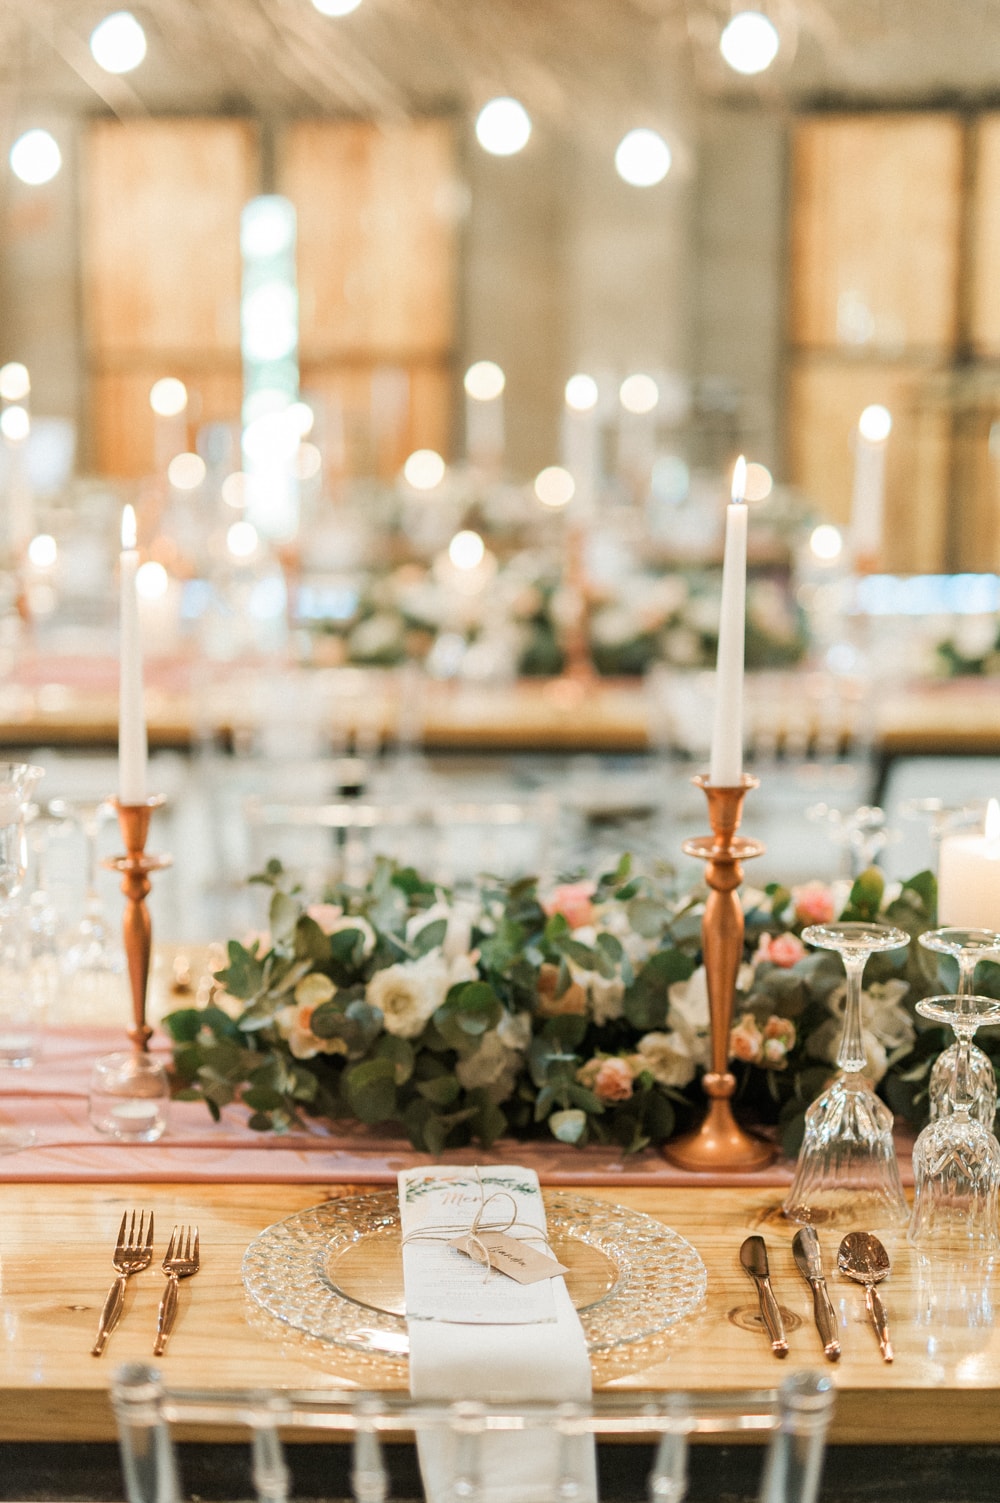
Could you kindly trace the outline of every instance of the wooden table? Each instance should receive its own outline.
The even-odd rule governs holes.
[[[773,1386],[793,1367],[825,1367],[839,1388],[832,1440],[857,1444],[989,1443],[996,1438],[1000,1373],[1000,1331],[991,1320],[997,1289],[978,1272],[948,1268],[934,1278],[918,1265],[902,1234],[886,1239],[895,1264],[884,1290],[897,1353],[892,1367],[883,1363],[864,1311],[863,1291],[834,1272],[836,1236],[822,1238],[845,1355],[837,1366],[825,1363],[812,1321],[810,1292],[791,1262],[793,1228],[780,1218],[778,1189],[653,1190],[612,1187],[579,1193],[617,1201],[658,1218],[692,1241],[708,1265],[708,1296],[704,1307],[662,1338],[633,1353],[613,1383],[633,1388],[719,1390]],[[333,1349],[316,1357],[293,1333],[285,1342],[269,1339],[249,1319],[239,1270],[245,1246],[266,1225],[331,1196],[353,1193],[349,1186],[106,1186],[0,1185],[0,1252],[3,1275],[0,1378],[0,1439],[5,1441],[106,1440],[114,1434],[107,1387],[117,1363],[149,1359],[161,1280],[153,1270],[130,1282],[125,1315],[101,1360],[88,1355],[111,1274],[110,1253],[123,1207],[146,1206],[155,1212],[159,1247],[175,1222],[193,1220],[201,1226],[202,1272],[182,1287],[178,1323],[162,1365],[167,1381],[180,1385],[313,1387],[359,1380],[367,1387],[380,1385],[359,1371],[351,1354]],[[773,1357],[756,1317],[756,1295],[736,1256],[745,1234],[763,1231],[770,1249],[772,1278],[789,1327],[790,1356],[783,1364]]]
[[[512,683],[486,684],[427,681],[421,689],[421,740],[431,750],[643,752],[650,748],[651,701],[640,680],[596,678],[590,682],[521,679]],[[902,682],[862,706],[846,698],[840,708],[842,738],[872,742],[884,759],[923,754],[1000,754],[1000,688],[987,678]],[[24,659],[0,689],[0,743],[10,746],[113,746],[117,738],[117,662],[111,659],[37,658]],[[275,674],[275,663],[218,665],[152,657],[146,668],[146,710],[152,746],[189,747],[199,732],[237,738],[251,730],[255,685],[264,673]],[[392,742],[399,731],[399,682],[393,671],[330,669],[339,732],[355,731],[365,740]],[[802,715],[815,715],[825,692],[821,675],[794,673],[763,676],[760,709],[770,738],[783,735],[782,717],[792,709],[800,738]],[[758,692],[751,674],[747,702]]]

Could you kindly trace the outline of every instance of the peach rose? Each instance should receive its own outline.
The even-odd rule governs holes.
[[[776,936],[762,935],[755,958],[756,962],[766,961],[783,968],[791,968],[807,954],[806,949],[801,940],[793,934],[787,932]]]
[[[803,923],[829,923],[835,916],[835,904],[832,889],[825,884],[817,881],[792,888],[792,896],[795,918]]]
[[[557,997],[555,993],[559,975],[559,968],[552,963],[543,963],[539,970],[538,981],[538,1013],[544,1017],[554,1017],[566,1015],[584,1015],[587,1011],[587,993],[580,984],[573,982]]]
[[[562,915],[573,930],[591,924],[594,920],[594,908],[591,900],[594,892],[594,884],[590,882],[578,882],[559,885],[540,903],[544,911],[549,918],[557,913]]]
[[[762,1056],[763,1036],[752,1014],[745,1013],[730,1031],[730,1056],[747,1063],[760,1063]]]
[[[601,1061],[593,1083],[593,1091],[601,1101],[610,1103],[623,1101],[629,1099],[633,1092],[633,1076],[630,1064],[625,1060],[614,1056]]]

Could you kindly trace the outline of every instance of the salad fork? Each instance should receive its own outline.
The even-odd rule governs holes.
[[[199,1238],[198,1227],[174,1227],[162,1265],[167,1281],[158,1311],[156,1335],[153,1351],[154,1355],[162,1355],[176,1316],[179,1280],[194,1275],[200,1267]]]
[[[126,1282],[129,1276],[146,1268],[151,1263],[154,1220],[152,1212],[146,1226],[144,1210],[140,1215],[137,1227],[134,1208],[130,1219],[127,1210],[123,1215],[113,1255],[113,1264],[118,1274],[109,1292],[102,1310],[97,1336],[91,1354],[100,1357],[109,1336],[119,1321],[123,1308]]]

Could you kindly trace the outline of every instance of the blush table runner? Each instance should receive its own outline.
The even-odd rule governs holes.
[[[168,1132],[157,1143],[120,1143],[97,1134],[88,1121],[87,1094],[90,1066],[99,1055],[124,1046],[121,1029],[49,1031],[39,1060],[32,1068],[0,1070],[0,1126],[30,1127],[36,1136],[33,1146],[0,1154],[0,1182],[301,1182],[395,1184],[400,1170],[435,1164],[441,1157],[415,1151],[402,1135],[352,1122],[331,1123],[307,1118],[309,1130],[281,1135],[256,1133],[247,1126],[247,1111],[237,1106],[224,1109],[220,1123],[213,1122],[203,1103],[171,1102]],[[783,1185],[790,1181],[792,1166],[782,1159],[758,1173],[691,1174],[669,1165],[655,1148],[626,1156],[614,1147],[593,1144],[582,1149],[545,1139],[447,1151],[450,1164],[505,1164],[514,1160],[535,1172],[543,1184],[568,1186]],[[908,1144],[899,1143],[904,1183],[909,1173]],[[169,1055],[167,1042],[154,1037],[153,1047]]]

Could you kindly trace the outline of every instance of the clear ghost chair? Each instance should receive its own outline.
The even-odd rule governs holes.
[[[551,1460],[526,1491],[517,1490],[516,1503],[593,1503],[592,1439],[648,1445],[650,1466],[646,1495],[652,1503],[681,1503],[687,1488],[687,1445],[690,1437],[767,1436],[757,1503],[816,1503],[826,1438],[835,1400],[834,1384],[827,1375],[804,1370],[790,1375],[777,1390],[712,1393],[600,1392],[587,1404],[418,1401],[385,1391],[204,1391],[167,1388],[156,1368],[136,1363],[118,1369],[112,1389],[127,1503],[180,1503],[182,1492],[173,1431],[182,1426],[230,1440],[234,1428],[249,1432],[253,1481],[258,1503],[287,1503],[291,1481],[280,1432],[313,1433],[350,1443],[328,1467],[331,1497],[350,1497],[356,1503],[389,1503],[391,1487],[383,1439],[405,1435],[441,1446],[451,1458],[448,1474],[428,1502],[497,1503],[516,1499],[498,1470],[483,1477],[483,1455],[491,1445],[508,1444],[514,1452],[540,1433],[549,1440],[543,1452]]]

